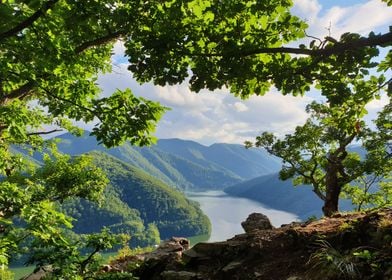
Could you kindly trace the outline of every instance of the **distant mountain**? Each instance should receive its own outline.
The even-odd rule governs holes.
[[[88,132],[81,137],[76,137],[69,133],[58,136],[58,150],[73,156],[88,153],[93,156],[96,164],[105,171],[110,180],[110,184],[105,191],[105,195],[100,207],[96,204],[80,199],[69,200],[62,207],[66,213],[75,218],[74,229],[76,233],[86,233],[99,231],[102,227],[108,227],[115,232],[125,232],[130,234],[134,245],[154,244],[158,237],[167,238],[173,235],[189,236],[209,233],[210,227],[208,219],[201,211],[197,203],[186,199],[183,193],[175,189],[185,190],[221,189],[259,175],[270,173],[279,169],[281,162],[261,150],[255,149],[246,150],[242,145],[222,144],[217,144],[207,147],[194,142],[176,139],[159,140],[157,145],[142,148],[133,146],[127,143],[119,147],[109,149],[97,144],[96,138],[88,136]],[[38,164],[42,161],[42,153],[36,153],[31,157],[22,149],[15,147],[16,152],[26,154],[26,157]]]
[[[248,198],[259,202],[269,207],[297,214],[301,219],[305,219],[311,216],[321,216],[322,214],[321,210],[323,203],[313,192],[311,186],[303,185],[296,186],[294,187],[291,180],[283,181],[279,179],[279,173],[275,173],[259,177],[253,179],[227,188],[223,191],[231,195]],[[344,199],[340,204],[340,210],[347,210],[352,209],[351,203]]]
[[[245,149],[242,145],[228,144],[215,144],[208,147],[195,142],[177,139],[171,139],[159,140],[156,146],[142,148],[133,146],[128,143],[116,148],[109,149],[97,144],[95,138],[90,136],[87,131],[82,137],[76,137],[69,133],[61,135],[55,138],[62,140],[58,146],[60,151],[73,155],[81,154],[95,150],[103,151],[125,162],[140,168],[152,176],[180,189],[185,190],[222,189],[226,187],[261,175],[265,175],[279,170],[281,164],[279,160],[261,149]]]
[[[89,153],[93,156],[95,162],[107,175],[110,180],[110,186],[105,190],[104,199],[101,207],[94,203],[79,199],[68,201],[64,204],[63,208],[66,213],[75,218],[74,229],[76,233],[85,233],[96,232],[105,227],[109,227],[115,232],[125,232],[131,234],[134,245],[153,245],[148,242],[152,237],[147,230],[156,227],[159,231],[160,237],[166,239],[174,235],[189,236],[208,234],[210,230],[209,220],[202,212],[196,203],[186,198],[183,194],[137,168],[103,152],[94,151]]]
[[[204,146],[195,142],[178,139],[163,139],[158,141],[157,147],[161,150],[187,159],[191,161],[196,162],[202,165],[224,170],[229,171],[243,179],[249,179],[275,172],[281,168],[281,161],[277,158],[272,156],[262,149],[246,149],[243,145],[218,143],[210,146]]]

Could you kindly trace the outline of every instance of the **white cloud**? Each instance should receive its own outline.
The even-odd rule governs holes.
[[[131,73],[127,71],[125,64],[118,64],[113,73],[103,75],[99,78],[99,82],[104,91],[105,97],[117,88],[122,89],[129,87],[137,95],[158,102],[173,109],[165,114],[157,129],[157,136],[161,138],[179,138],[195,140],[205,144],[210,144],[216,142],[222,142],[241,143],[245,140],[251,139],[262,131],[270,131],[282,134],[290,132],[295,126],[304,122],[307,116],[304,110],[305,105],[311,98],[305,98],[281,95],[274,90],[264,96],[253,96],[247,100],[241,100],[229,94],[227,89],[211,92],[204,90],[199,93],[194,93],[190,91],[187,84],[161,87],[150,84],[140,85],[132,79]]]
[[[317,16],[320,12],[322,8],[321,4],[316,0],[296,0],[293,9],[294,14],[307,21],[307,23],[311,25],[312,24],[317,20]]]
[[[387,7],[386,3],[379,0],[372,0],[347,7],[339,6],[334,6],[328,9],[322,9],[322,6],[318,0],[294,0],[295,6],[294,4],[293,12],[300,17],[307,20],[309,25],[308,34],[314,36],[321,38],[329,35],[335,38],[339,38],[342,33],[349,32],[354,32],[366,35],[371,31],[382,29],[383,32],[387,32],[387,28],[392,19],[391,12],[391,8]]]
[[[382,110],[384,106],[388,104],[389,102],[389,97],[386,95],[382,95],[380,99],[376,99],[371,102],[367,104],[366,109],[371,113],[376,113]]]
[[[235,102],[233,105],[233,106],[237,112],[245,112],[249,110],[249,108],[243,103],[239,102]]]

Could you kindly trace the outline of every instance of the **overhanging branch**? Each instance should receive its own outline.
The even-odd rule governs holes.
[[[95,116],[96,116],[95,111],[89,108],[83,106],[71,100],[58,96],[47,89],[41,86],[39,87],[49,96],[53,98],[70,104],[82,109],[91,113]]]
[[[34,86],[34,82],[32,81],[28,81],[28,82],[18,88],[14,90],[8,94],[0,98],[0,104],[2,105],[6,104],[9,100],[19,99],[22,99],[29,95],[33,90]]]
[[[117,39],[123,35],[124,35],[124,32],[120,31],[116,31],[118,32],[113,32],[106,35],[83,43],[77,47],[75,49],[75,53],[78,54],[79,54],[88,49],[92,47],[102,45],[114,40]]]
[[[287,47],[269,48],[256,48],[248,50],[237,50],[225,53],[191,53],[188,55],[194,56],[217,57],[229,56],[240,57],[245,57],[260,54],[276,54],[278,53],[304,55],[316,57],[326,57],[342,53],[346,51],[351,51],[367,47],[383,46],[385,45],[392,44],[392,32],[388,33],[371,37],[365,37],[343,43],[337,42],[332,46],[328,46],[324,48],[318,49],[294,48]]]
[[[326,57],[328,56],[342,53],[346,51],[351,51],[366,47],[383,46],[383,45],[392,44],[392,32],[388,33],[371,37],[362,38],[343,43],[338,42],[332,46],[328,46],[327,48],[315,49],[288,48],[284,47],[278,48],[262,48],[243,52],[239,52],[238,56],[248,56],[257,54],[268,53],[279,53],[298,54],[319,57]]]
[[[45,3],[44,3],[42,7],[29,17],[14,27],[9,30],[2,33],[0,33],[0,41],[15,35],[24,29],[30,26],[42,16],[58,2],[60,0],[50,0]]]
[[[46,135],[51,134],[56,132],[60,132],[64,130],[61,129],[52,129],[54,130],[47,131],[31,132],[26,134],[27,136],[40,135]]]

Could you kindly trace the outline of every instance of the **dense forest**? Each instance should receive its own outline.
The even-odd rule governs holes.
[[[105,226],[115,233],[125,233],[131,235],[131,246],[149,246],[159,244],[160,238],[166,239],[174,235],[187,236],[192,236],[210,233],[210,224],[207,217],[203,214],[196,203],[185,198],[184,194],[166,184],[137,167],[122,161],[102,151],[92,151],[87,154],[92,157],[94,164],[103,170],[109,180],[109,185],[105,188],[101,201],[94,202],[81,198],[67,199],[58,207],[73,219],[73,232],[80,234],[87,234],[101,231]],[[40,155],[36,154],[34,162],[39,164]]]

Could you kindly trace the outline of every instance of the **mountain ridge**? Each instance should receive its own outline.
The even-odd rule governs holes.
[[[281,165],[280,160],[271,156],[266,152],[259,149],[246,149],[242,145],[236,144],[232,144],[218,143],[206,146],[190,140],[183,140],[178,138],[158,140],[157,144],[149,147],[136,147],[126,143],[118,147],[107,149],[105,147],[98,145],[94,137],[89,136],[87,131],[80,138],[67,133],[54,137],[61,140],[58,144],[58,149],[65,153],[76,155],[92,151],[93,150],[103,151],[123,161],[134,165],[142,169],[153,176],[176,188],[188,191],[211,189],[222,189],[229,186],[258,176],[267,174],[278,171]]]

